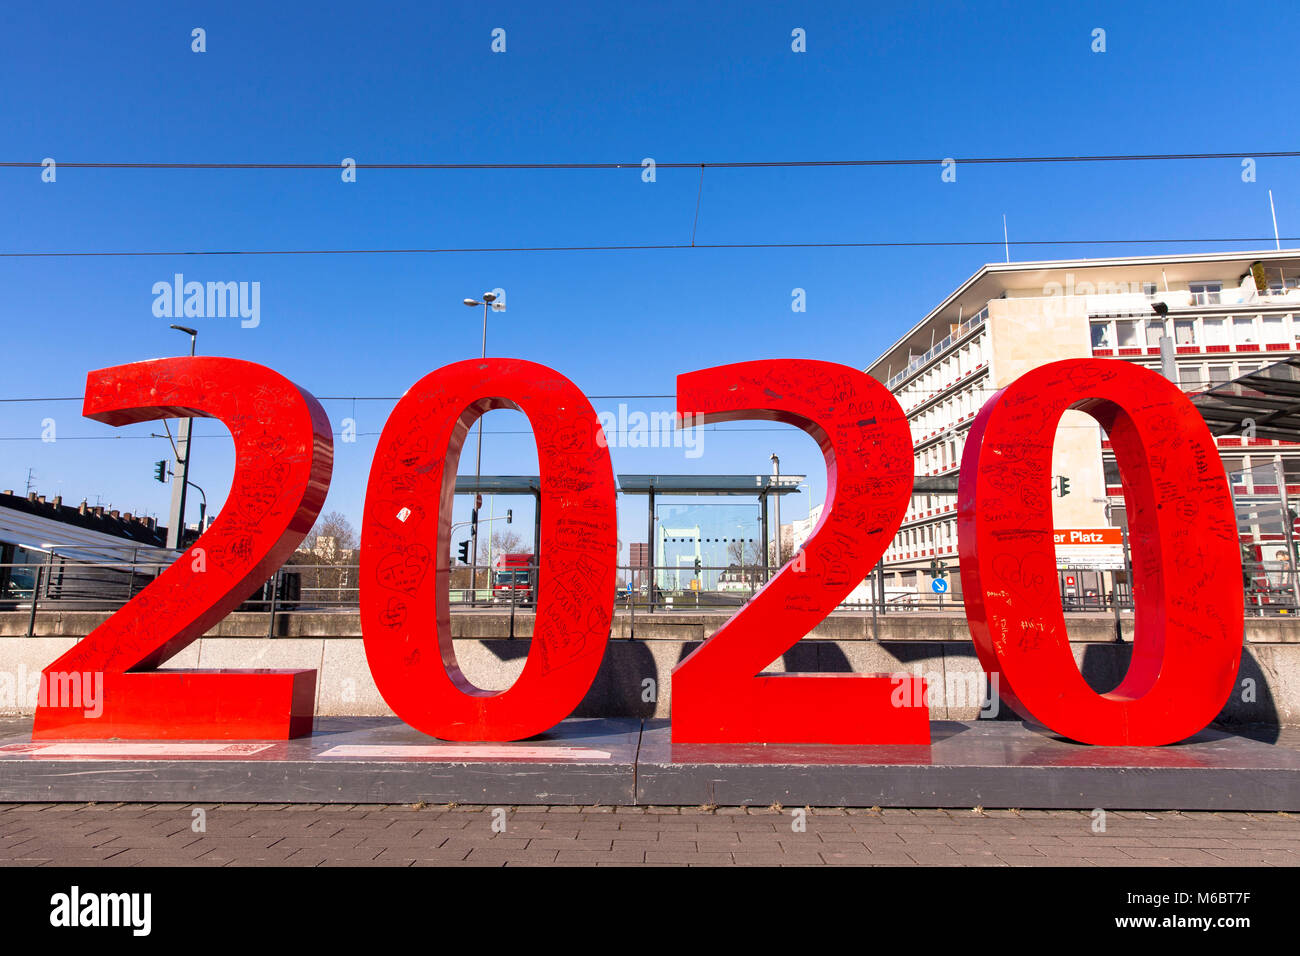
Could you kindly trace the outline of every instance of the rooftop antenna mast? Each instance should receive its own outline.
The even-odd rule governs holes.
[[[1280,240],[1278,230],[1275,208],[1273,198],[1272,190],[1269,189],[1270,210],[1272,215],[1272,220],[1275,237],[1276,250],[1280,250]]]

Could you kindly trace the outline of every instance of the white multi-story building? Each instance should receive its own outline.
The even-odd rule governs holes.
[[[986,264],[865,369],[893,391],[911,423],[917,485],[901,529],[883,558],[887,585],[928,591],[931,561],[945,560],[958,593],[955,479],[970,425],[986,398],[1034,367],[1066,358],[1106,357],[1161,369],[1159,339],[1166,334],[1174,339],[1177,381],[1192,394],[1300,352],[1300,250]],[[1102,430],[1089,415],[1071,410],[1062,417],[1053,457],[1053,473],[1070,477],[1070,495],[1053,499],[1057,528],[1124,526],[1126,517],[1118,470]],[[1300,494],[1300,445],[1245,437],[1218,438],[1220,453],[1238,491],[1254,491],[1250,470],[1280,457],[1289,494]],[[1155,307],[1161,302],[1168,310],[1162,317]]]

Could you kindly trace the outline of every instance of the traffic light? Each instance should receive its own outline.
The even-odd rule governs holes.
[[[469,564],[469,553],[470,543],[467,539],[459,544],[459,561],[464,564]]]
[[[1065,476],[1057,476],[1058,488],[1058,497],[1064,497],[1070,493],[1069,487],[1070,479]]]
[[[930,574],[932,578],[942,578],[946,577],[946,564],[938,559],[932,559]]]
[[[512,524],[512,509],[508,509],[506,519],[508,524]]]
[[[697,557],[694,562],[694,572],[697,577],[701,574],[702,568],[702,564],[701,559]]]
[[[166,460],[161,460],[155,463],[154,475],[155,479],[161,483],[167,482],[167,464]]]

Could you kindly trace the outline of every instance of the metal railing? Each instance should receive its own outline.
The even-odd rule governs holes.
[[[1247,616],[1265,617],[1275,615],[1300,615],[1300,578],[1288,562],[1275,562],[1243,562],[1243,579]]]
[[[112,611],[123,606],[155,579],[170,562],[142,561],[76,561],[51,553],[44,561],[0,564],[0,610],[28,612],[27,636],[33,635],[38,609]],[[697,576],[693,568],[655,568],[653,587],[647,568],[619,565],[614,608],[632,614],[736,610],[747,604],[779,569],[774,566],[702,566]],[[307,613],[356,612],[360,606],[356,565],[286,564],[243,601],[236,610],[268,613],[268,635],[273,637],[288,615]],[[927,573],[918,571],[918,585],[878,587],[876,574],[857,587],[832,611],[881,615],[922,612],[964,614],[962,594],[932,591]],[[1061,571],[1058,582],[1061,605],[1066,613],[1114,614],[1116,618],[1135,609],[1127,572]],[[1242,579],[1246,616],[1300,615],[1300,573],[1286,561],[1244,561]],[[449,606],[457,611],[510,609],[512,622],[516,612],[530,611],[535,603],[537,572],[536,564],[512,570],[528,572],[527,584],[448,588]],[[954,567],[943,580],[949,588],[959,584]],[[449,568],[453,579],[461,569]]]
[[[955,330],[924,353],[911,359],[905,369],[891,376],[885,384],[888,390],[893,391],[896,385],[950,348],[954,343],[982,325],[987,318],[988,310],[986,307],[978,313],[958,326]]]

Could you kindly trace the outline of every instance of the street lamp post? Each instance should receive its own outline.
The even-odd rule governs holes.
[[[478,520],[478,503],[480,499],[478,483],[481,476],[482,416],[479,416],[477,431],[475,505],[472,511],[471,538],[471,607],[476,603],[477,590]],[[488,310],[504,311],[505,305],[496,303],[497,296],[496,292],[484,292],[480,300],[469,298],[463,299],[463,303],[469,307],[483,306],[481,358],[486,358],[486,335]]]
[[[180,550],[183,541],[185,509],[191,451],[192,418],[187,417],[179,420],[176,448],[177,471],[173,482],[172,497],[166,547],[173,550]],[[190,338],[190,357],[195,355],[197,330],[179,325],[171,325],[170,328],[188,334]]]
[[[781,516],[780,509],[781,499],[779,486],[780,482],[779,457],[773,452],[770,457],[773,464],[774,487],[776,491],[774,503],[776,532],[775,537],[775,566],[779,569],[782,565],[781,540]]]

